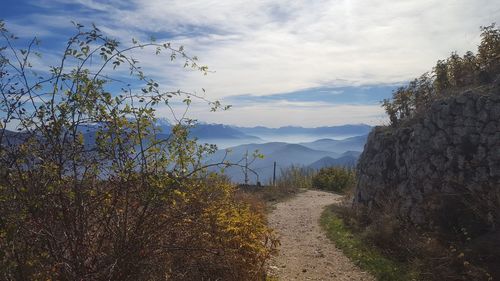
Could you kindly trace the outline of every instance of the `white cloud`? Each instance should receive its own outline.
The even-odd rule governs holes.
[[[479,26],[488,24],[500,18],[500,4],[494,0],[469,0],[447,1],[415,0],[392,1],[386,0],[369,1],[353,0],[278,1],[272,0],[249,1],[237,0],[211,0],[133,1],[133,9],[114,8],[96,1],[80,0],[82,5],[105,12],[111,20],[97,23],[107,25],[110,21],[115,34],[120,32],[116,29],[152,32],[171,32],[180,35],[176,41],[185,44],[190,52],[197,55],[216,72],[206,78],[196,74],[185,73],[176,80],[176,86],[197,89],[205,87],[216,97],[248,93],[263,95],[334,84],[341,80],[349,84],[385,83],[398,82],[412,78],[430,69],[437,59],[446,57],[453,50],[464,52],[475,48],[478,43]],[[160,75],[169,75],[173,70],[168,66],[159,65],[153,69]]]
[[[388,119],[380,105],[352,105],[348,104],[338,105],[316,102],[306,102],[296,103],[285,101],[243,105],[236,105],[231,109],[227,111],[208,112],[205,105],[198,103],[192,106],[189,111],[187,117],[210,123],[221,123],[233,125],[248,126],[255,126],[256,124],[265,125],[271,127],[278,127],[292,125],[308,127],[363,123],[374,125],[384,124],[388,123]],[[158,115],[163,116],[170,116],[170,111],[164,107],[158,109]],[[185,106],[179,105],[175,107],[176,114],[179,116],[184,112]]]
[[[124,41],[129,41],[131,36],[145,38],[144,33],[168,33],[172,41],[185,45],[188,52],[201,58],[201,62],[217,72],[204,76],[197,72],[181,70],[170,63],[145,54],[139,54],[144,66],[160,80],[173,87],[198,92],[203,86],[212,98],[221,98],[241,94],[264,95],[287,92],[316,87],[386,83],[395,83],[411,79],[432,68],[437,60],[448,56],[451,51],[462,53],[468,50],[475,50],[479,40],[479,26],[489,24],[500,19],[500,3],[496,0],[457,0],[451,1],[423,0],[301,0],[189,0],[154,0],[110,1],[106,4],[96,0],[77,0],[88,9],[98,11],[91,19],[106,32]],[[265,106],[241,109],[238,114],[266,116],[278,116],[274,113],[264,113]],[[349,110],[342,114],[350,117],[353,122],[364,115],[357,111],[360,107],[347,107],[334,109]],[[315,111],[310,116],[319,122],[326,122]],[[263,124],[270,124],[269,118],[262,118]],[[56,0],[60,3],[74,3],[69,0]],[[298,116],[288,123],[301,122]],[[286,109],[295,112],[299,109]]]

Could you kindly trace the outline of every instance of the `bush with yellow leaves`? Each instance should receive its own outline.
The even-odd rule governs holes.
[[[277,241],[266,225],[264,214],[233,198],[233,186],[222,179],[208,174],[202,158],[217,149],[210,145],[200,145],[188,136],[192,120],[172,116],[172,131],[160,133],[155,116],[157,106],[168,106],[180,98],[188,107],[194,95],[179,91],[166,91],[143,73],[136,60],[129,56],[130,51],[153,47],[157,55],[168,51],[168,59],[182,58],[187,66],[207,73],[206,67],[198,65],[195,57],[186,56],[182,47],[175,48],[168,44],[131,42],[123,45],[107,37],[95,26],[88,29],[76,23],[77,32],[67,43],[65,51],[57,67],[50,67],[47,72],[37,73],[31,70],[30,58],[37,50],[38,39],[32,40],[26,49],[16,49],[19,39],[6,30],[4,23],[0,21],[0,125],[0,280],[260,280],[264,278],[264,263],[274,251]],[[113,70],[125,66],[132,76],[123,84],[112,76]],[[222,106],[218,102],[209,102],[214,111]]]
[[[208,181],[199,181],[194,184],[190,184],[183,201],[183,205],[177,207],[185,213],[183,221],[176,225],[179,229],[172,238],[171,244],[181,248],[192,249],[191,254],[182,253],[171,255],[171,267],[178,275],[172,274],[174,280],[210,280],[217,276],[222,280],[261,280],[264,276],[264,264],[275,250],[277,242],[271,230],[267,227],[264,212],[251,211],[251,206],[245,202],[233,200],[234,187],[220,179],[211,177]]]

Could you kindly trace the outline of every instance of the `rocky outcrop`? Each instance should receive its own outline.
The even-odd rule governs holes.
[[[500,96],[498,92],[487,95],[470,91],[457,96],[450,97],[434,102],[426,113],[396,127],[376,127],[370,135],[358,163],[358,184],[354,204],[367,206],[371,209],[392,203],[398,215],[407,218],[418,225],[429,221],[429,212],[442,208],[452,196],[458,196],[476,194],[479,198],[492,193],[499,194],[500,184]],[[487,202],[473,202],[483,209],[489,208]],[[492,213],[487,216],[496,216],[500,215]],[[429,209],[430,200],[434,205]]]

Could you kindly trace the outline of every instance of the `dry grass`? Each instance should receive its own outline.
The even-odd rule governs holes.
[[[444,233],[442,229],[427,227],[415,226],[405,219],[397,215],[395,201],[388,200],[378,209],[369,211],[364,208],[353,209],[350,204],[346,204],[350,200],[346,200],[344,205],[330,210],[340,219],[344,226],[364,243],[375,247],[383,256],[388,257],[404,265],[408,272],[413,272],[412,276],[418,280],[496,280],[495,266],[491,267],[491,261],[499,261],[493,256],[487,256],[478,249],[485,244],[477,239],[472,239],[466,229],[460,229],[461,234]],[[484,239],[491,244],[495,239]],[[474,242],[477,242],[476,249],[474,249]],[[383,278],[379,280],[394,280]],[[498,257],[499,251],[494,254]]]
[[[416,273],[411,271],[406,264],[386,255],[377,247],[365,239],[362,232],[354,231],[341,217],[338,213],[339,209],[336,205],[330,205],[323,213],[320,221],[328,236],[345,255],[361,268],[369,272],[379,280],[392,281],[403,281],[416,280]]]

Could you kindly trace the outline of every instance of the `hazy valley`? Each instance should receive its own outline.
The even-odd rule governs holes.
[[[362,124],[312,128],[294,127],[273,128],[259,127],[249,128],[228,126],[216,124],[198,124],[192,132],[192,136],[198,138],[202,142],[217,144],[220,149],[213,155],[208,156],[207,163],[216,163],[225,161],[245,165],[245,161],[249,162],[248,168],[256,173],[250,172],[249,181],[254,184],[258,181],[262,183],[269,183],[273,175],[274,161],[277,165],[276,176],[280,176],[281,170],[293,166],[308,168],[317,170],[324,167],[337,166],[354,167],[367,139],[367,133],[371,130],[371,126]],[[229,176],[233,182],[244,183],[244,172],[242,167],[234,166],[223,169],[223,173]],[[256,152],[264,157],[262,158],[252,156]],[[218,167],[211,170],[218,171]]]

